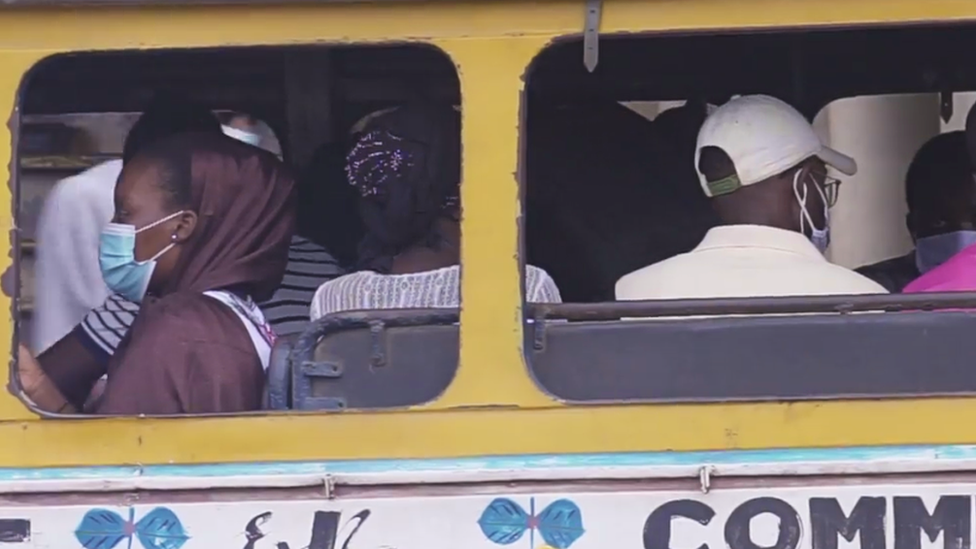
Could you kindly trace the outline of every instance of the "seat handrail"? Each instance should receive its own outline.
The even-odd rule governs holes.
[[[822,296],[791,296],[702,299],[672,299],[595,303],[527,304],[527,317],[539,322],[545,320],[618,320],[622,318],[641,318],[694,316],[701,315],[739,315],[818,313],[891,312],[903,311],[908,312],[933,311],[949,309],[976,309],[976,292],[947,292],[943,293],[883,294]]]

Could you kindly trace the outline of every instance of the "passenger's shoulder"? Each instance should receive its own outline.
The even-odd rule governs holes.
[[[364,288],[368,281],[380,275],[367,271],[360,271],[339,276],[321,284],[315,292],[310,307],[310,319],[315,320],[331,313],[358,308],[358,303],[367,297]]]
[[[60,179],[51,190],[52,195],[77,196],[95,195],[100,197],[106,195],[113,196],[115,185],[122,168],[122,160],[113,160],[93,167],[79,173]]]
[[[886,294],[890,292],[884,286],[862,274],[853,270],[831,263],[824,263],[825,273],[845,288],[850,288],[851,293],[882,293]]]
[[[155,324],[163,324],[170,325],[181,330],[199,330],[201,321],[212,321],[216,318],[238,318],[228,306],[218,300],[196,292],[178,292],[158,299],[147,305],[140,311],[140,318],[144,317]]]
[[[316,292],[316,295],[323,294],[339,291],[347,291],[353,285],[359,284],[374,278],[379,275],[368,271],[361,271],[344,274],[331,279],[321,284]]]
[[[694,262],[691,254],[683,253],[646,266],[622,276],[617,282],[618,288],[621,284],[626,285],[637,283],[642,283],[649,279],[661,276],[665,276],[671,273],[693,267]]]
[[[562,301],[561,294],[555,281],[544,269],[530,265],[526,265],[526,279],[525,288],[527,300],[531,302],[542,303],[559,303]]]
[[[528,282],[536,282],[543,283],[552,281],[552,279],[548,272],[541,268],[533,265],[526,265],[526,278]]]
[[[854,271],[865,274],[882,271],[889,271],[893,269],[908,268],[915,268],[915,259],[914,252],[910,254],[893,257],[874,263],[860,266]]]
[[[637,300],[652,299],[668,295],[672,292],[675,286],[680,287],[684,285],[683,281],[689,273],[698,269],[690,254],[684,253],[652,264],[622,276],[615,284],[615,297],[619,300]]]
[[[307,256],[313,258],[317,261],[335,263],[336,259],[325,247],[307,238],[298,235],[294,235],[291,240],[289,247],[289,256],[300,257]]]
[[[74,231],[78,229],[78,223],[93,219],[100,224],[108,221],[113,215],[113,196],[117,175],[106,174],[99,176],[84,172],[58,181],[48,193],[43,203],[39,231],[43,232],[49,230]],[[57,219],[56,224],[44,219]],[[64,219],[68,219],[72,223],[63,223]]]
[[[144,304],[133,326],[132,345],[137,343],[152,348],[161,348],[174,345],[183,345],[182,350],[190,352],[191,348],[230,348],[248,351],[252,349],[250,338],[241,320],[233,310],[225,304],[201,293],[181,292],[163,297],[149,304]],[[190,348],[185,345],[192,344]]]

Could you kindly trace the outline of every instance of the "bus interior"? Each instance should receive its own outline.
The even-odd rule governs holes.
[[[976,96],[976,68],[968,58],[969,42],[976,46],[976,24],[601,36],[599,62],[592,73],[583,65],[583,39],[569,36],[544,49],[526,69],[519,143],[523,213],[521,262],[545,268],[559,285],[564,305],[527,306],[524,350],[529,374],[552,398],[571,403],[760,401],[962,394],[976,392],[976,377],[957,342],[976,329],[976,319],[965,313],[934,310],[972,305],[970,296],[813,298],[613,303],[613,285],[623,274],[693,248],[716,220],[697,182],[693,164],[695,134],[708,109],[738,95],[763,93],[782,98],[810,118],[828,140],[852,144],[861,172],[841,190],[829,259],[851,268],[908,252],[912,245],[904,226],[904,173],[918,146],[939,132],[958,130]],[[363,228],[355,213],[355,197],[342,180],[341,153],[352,127],[366,114],[422,98],[464,106],[458,74],[447,54],[420,43],[361,46],[273,47],[73,53],[46,58],[24,77],[13,123],[17,161],[14,176],[17,233],[17,339],[29,341],[32,299],[33,228],[46,192],[61,178],[119,154],[126,130],[155,91],[175,90],[219,110],[248,113],[272,126],[281,142],[284,159],[299,175],[299,229],[349,264]],[[271,410],[395,409],[432,402],[449,386],[458,363],[457,310],[342,312],[299,339],[276,346],[269,375]],[[331,374],[301,366],[307,361],[345,365]],[[724,315],[662,322],[627,318]],[[890,311],[880,314],[848,315],[857,310]]]

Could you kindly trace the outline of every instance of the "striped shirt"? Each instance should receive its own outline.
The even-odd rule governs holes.
[[[343,273],[334,258],[323,247],[297,235],[292,238],[289,250],[289,259],[282,283],[270,300],[260,305],[260,309],[278,336],[286,336],[301,332],[309,322],[311,302],[316,291],[322,283],[339,276]],[[90,348],[106,359],[113,354],[138,314],[139,305],[112,294],[103,305],[90,311],[75,331]]]

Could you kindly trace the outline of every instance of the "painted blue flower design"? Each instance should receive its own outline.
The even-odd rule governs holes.
[[[123,541],[127,541],[127,549],[132,549],[133,537],[137,538],[143,549],[180,549],[189,538],[176,514],[168,508],[158,507],[149,512],[137,522],[134,519],[135,511],[130,506],[128,520],[123,519],[117,512],[102,508],[93,509],[87,512],[75,532],[75,536],[85,549],[113,549]]]
[[[581,512],[577,505],[568,499],[559,499],[549,504],[536,516],[535,511],[535,498],[530,498],[530,509],[528,513],[517,503],[507,498],[496,498],[488,506],[477,521],[485,536],[491,541],[500,545],[510,545],[521,539],[525,532],[529,531],[531,549],[535,548],[535,531],[537,530],[547,545],[557,549],[567,549],[585,533],[582,522]]]

